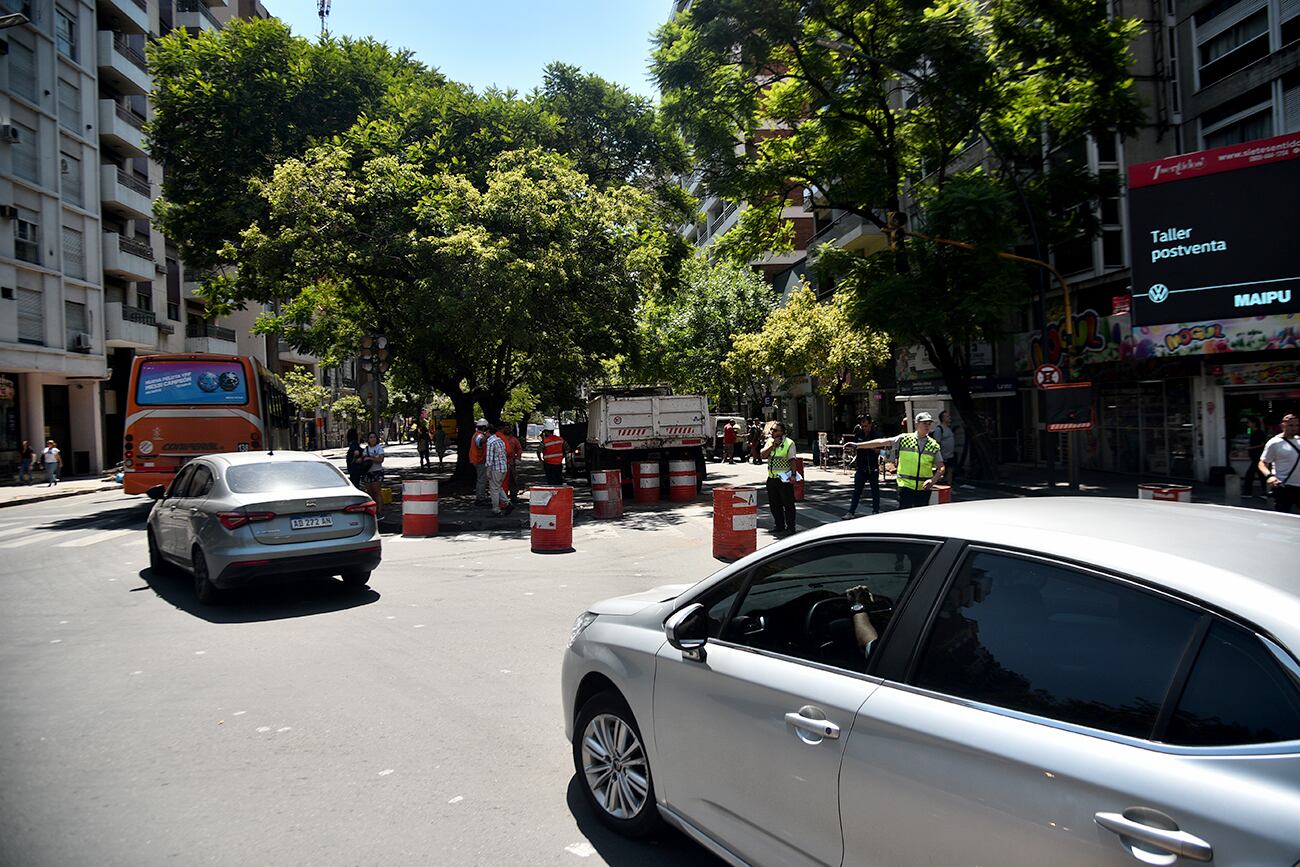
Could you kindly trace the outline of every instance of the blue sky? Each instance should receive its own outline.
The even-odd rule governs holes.
[[[671,14],[671,0],[415,0],[333,0],[328,24],[333,35],[371,36],[395,48],[409,48],[422,62],[440,69],[446,76],[480,89],[493,85],[525,92],[540,84],[543,66],[555,60],[579,66],[646,96],[656,95],[646,73],[652,32]],[[300,35],[313,36],[319,33],[318,0],[262,0],[267,9]]]

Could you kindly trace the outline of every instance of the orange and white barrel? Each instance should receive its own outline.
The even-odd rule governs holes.
[[[1155,484],[1138,484],[1138,498],[1157,501],[1180,502],[1192,502],[1192,487],[1185,485]]]
[[[694,460],[671,460],[669,464],[669,500],[674,501],[690,501],[696,498],[697,490],[697,468]]]
[[[794,478],[793,485],[795,502],[799,502],[804,500],[805,492],[804,471],[804,464],[802,458],[794,457],[790,463],[794,471]]]
[[[434,480],[407,480],[403,483],[402,504],[402,535],[409,537],[430,536],[437,535],[439,528],[438,499],[438,482]]]
[[[753,487],[735,486],[723,486],[713,489],[714,514],[713,523],[713,557],[724,560],[736,560],[756,551],[758,496],[758,489]]]
[[[530,525],[531,551],[541,553],[565,552],[573,550],[572,542],[573,530],[573,488],[565,486],[530,487]]]
[[[624,512],[621,472],[617,469],[591,472],[591,484],[594,518],[617,518],[622,516]]]
[[[952,490],[950,485],[937,484],[931,487],[928,505],[934,505],[948,503],[952,502]]]
[[[643,503],[656,502],[660,500],[660,465],[658,461],[635,461],[632,466],[633,474],[633,500],[637,503]]]

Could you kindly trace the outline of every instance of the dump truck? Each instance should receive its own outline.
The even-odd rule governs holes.
[[[661,386],[607,390],[593,393],[587,408],[587,432],[583,446],[585,472],[620,469],[625,487],[632,485],[632,467],[635,462],[655,461],[660,464],[661,485],[666,491],[669,481],[669,461],[690,460],[696,464],[697,487],[702,487],[706,469],[705,456],[709,415],[707,398],[703,395],[675,395]]]

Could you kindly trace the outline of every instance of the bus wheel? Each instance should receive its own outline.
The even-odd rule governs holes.
[[[206,560],[200,548],[196,544],[192,553],[192,566],[196,596],[199,602],[204,605],[210,605],[216,602],[219,591],[210,579]]]

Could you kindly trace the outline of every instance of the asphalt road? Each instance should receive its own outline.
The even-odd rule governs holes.
[[[562,726],[559,677],[562,648],[574,617],[597,599],[705,576],[715,570],[705,501],[576,527],[574,554],[531,554],[526,535],[463,534],[424,540],[385,537],[384,561],[362,594],[329,580],[230,593],[221,607],[200,608],[184,575],[155,576],[148,570],[143,527],[149,501],[112,492],[0,510],[0,689],[0,865],[304,864],[716,864],[710,855],[679,835],[651,844],[629,842],[604,831],[581,803]],[[724,469],[736,480],[759,481],[763,468],[740,465]],[[805,510],[800,523],[833,518]]]

